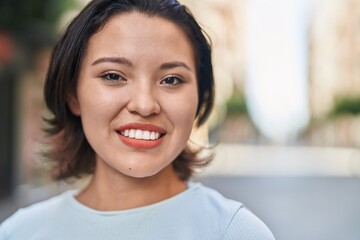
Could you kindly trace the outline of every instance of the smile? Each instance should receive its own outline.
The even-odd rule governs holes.
[[[118,134],[121,141],[128,146],[132,148],[139,149],[150,149],[158,147],[163,141],[166,134],[166,132],[163,128],[150,124],[130,123],[132,124],[127,124],[120,127],[116,130]]]
[[[150,131],[145,131],[138,129],[127,129],[124,131],[120,131],[120,134],[123,136],[134,139],[145,140],[155,140],[159,139],[162,135],[160,132]]]

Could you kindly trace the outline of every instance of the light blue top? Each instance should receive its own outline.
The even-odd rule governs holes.
[[[80,203],[74,197],[77,191],[68,191],[50,199],[19,210],[0,225],[0,240],[67,240],[76,239],[97,240],[101,239],[112,240],[124,239],[129,240],[133,239],[160,240],[164,239],[179,240],[210,240],[214,239],[259,240],[273,240],[274,238],[269,229],[253,214],[240,203],[232,200],[227,199],[214,190],[206,187],[199,183],[189,183],[188,189],[177,195],[165,200],[148,206],[122,211],[98,211],[91,209]]]

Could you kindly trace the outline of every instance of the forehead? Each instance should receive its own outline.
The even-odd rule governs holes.
[[[151,16],[134,11],[129,13],[115,15],[109,19],[101,29],[89,39],[88,48],[87,52],[91,55],[96,54],[132,54],[135,52],[150,53],[156,51],[157,56],[173,54],[182,57],[191,57],[194,61],[194,49],[192,44],[183,28],[177,24],[165,18],[157,16]]]

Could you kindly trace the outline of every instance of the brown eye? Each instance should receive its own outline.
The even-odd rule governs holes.
[[[101,78],[102,78],[107,81],[113,82],[118,81],[125,81],[127,80],[120,75],[116,73],[106,73],[102,75],[101,74]]]
[[[159,83],[163,84],[168,85],[177,85],[183,83],[184,81],[178,77],[174,76],[169,76],[165,78]]]

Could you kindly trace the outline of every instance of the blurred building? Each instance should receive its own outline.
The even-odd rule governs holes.
[[[360,129],[359,118],[355,115],[329,117],[329,113],[336,107],[336,102],[349,97],[360,97],[360,24],[360,0],[317,0],[312,3],[313,7],[309,14],[309,104],[312,121],[308,127],[298,139],[298,144],[309,145],[332,146],[360,146],[360,138],[357,133]],[[214,63],[217,95],[215,112],[212,117],[210,124],[210,128],[214,127],[215,141],[246,143],[267,143],[263,136],[254,127],[246,113],[237,116],[227,114],[225,102],[229,100],[234,92],[244,94],[245,68],[245,24],[248,1],[184,0],[183,3],[189,6],[210,36],[213,42],[214,50]]]
[[[318,0],[313,15],[311,23],[310,42],[310,72],[311,94],[310,105],[314,118],[321,117],[331,111],[336,99],[348,96],[360,96],[360,1],[356,0]]]
[[[212,0],[201,1],[197,0],[185,0],[181,2],[188,6],[191,11],[192,11],[202,27],[210,37],[213,45],[213,54],[214,72],[216,83],[216,105],[223,105],[232,94],[235,86],[242,88],[244,79],[245,65],[245,42],[244,36],[246,5],[246,1],[238,1],[222,0],[224,1]]]
[[[209,122],[210,132],[210,140],[213,142],[239,142],[237,143],[253,142],[262,137],[253,125],[246,112],[239,109],[238,113],[229,112],[227,108],[229,100],[244,95],[245,70],[246,64],[245,47],[245,36],[247,1],[215,0],[183,0],[182,3],[187,5],[207,34],[210,36],[213,48],[213,55],[214,75],[216,86],[216,98],[214,110]]]
[[[310,106],[313,117],[313,121],[302,137],[302,141],[306,144],[315,145],[358,147],[360,146],[360,136],[359,132],[360,128],[359,117],[360,107],[360,1],[356,0],[318,0],[313,13],[311,21],[310,40],[310,69],[309,73],[310,85]]]

